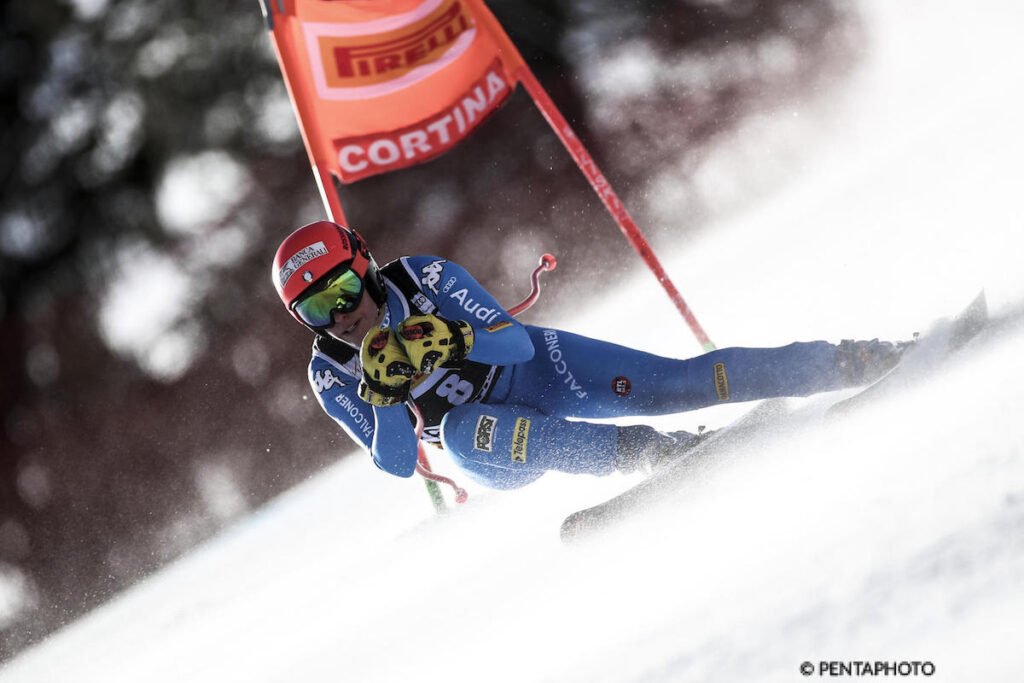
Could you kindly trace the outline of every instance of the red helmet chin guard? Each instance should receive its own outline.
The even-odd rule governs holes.
[[[380,307],[386,299],[383,280],[364,240],[354,231],[330,221],[317,221],[297,229],[282,242],[275,256],[271,275],[278,294],[290,314],[301,323],[305,324],[292,309],[292,305],[301,295],[324,275],[339,266],[346,265],[362,278],[366,290]]]

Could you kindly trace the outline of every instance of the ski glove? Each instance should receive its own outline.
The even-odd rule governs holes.
[[[425,374],[429,374],[439,367],[450,368],[458,368],[466,358],[473,347],[474,335],[473,328],[465,321],[451,321],[430,314],[410,316],[398,325],[398,333],[399,339],[413,367]]]
[[[409,396],[412,380],[416,374],[416,370],[396,336],[395,332],[388,328],[380,327],[369,330],[361,345],[360,358],[362,369],[362,377],[357,390],[360,398],[370,404],[381,407],[394,405],[404,402]]]

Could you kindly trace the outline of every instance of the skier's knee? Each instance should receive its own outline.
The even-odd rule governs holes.
[[[545,471],[528,457],[530,418],[516,413],[530,410],[497,405],[465,404],[449,410],[441,424],[441,443],[459,467],[478,483],[496,489],[512,489],[521,487],[538,479]]]

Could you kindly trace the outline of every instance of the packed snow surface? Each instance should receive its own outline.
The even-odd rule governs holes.
[[[762,117],[735,135],[703,169],[761,189],[750,202],[726,205],[702,236],[664,256],[672,276],[717,345],[780,345],[796,339],[905,338],[965,305],[984,287],[997,323],[957,356],[898,393],[837,420],[804,422],[745,449],[716,472],[688,486],[669,508],[645,513],[584,544],[562,545],[557,529],[566,514],[603,500],[636,480],[550,475],[522,491],[499,494],[472,487],[470,502],[442,519],[435,517],[420,482],[386,477],[362,457],[346,458],[149,580],[20,656],[0,671],[3,682],[52,682],[524,681],[797,681],[804,661],[818,674],[823,661],[931,662],[938,681],[1020,680],[1020,618],[1024,611],[1024,372],[1020,310],[1024,302],[1020,189],[1021,27],[1024,12],[1016,2],[959,3],[878,0],[864,5],[870,42],[865,62],[834,94]],[[690,356],[701,351],[637,259],[636,276],[586,310],[547,323],[669,355]],[[676,428],[721,427],[745,410],[732,406],[651,421]],[[798,414],[840,396],[793,401]],[[434,467],[464,480],[440,454]],[[771,178],[756,175],[760,161],[772,168]],[[779,154],[793,163],[779,170]]]

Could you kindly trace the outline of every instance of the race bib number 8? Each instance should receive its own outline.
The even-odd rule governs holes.
[[[437,395],[446,398],[453,405],[461,405],[467,402],[472,394],[474,386],[471,382],[463,380],[456,374],[452,374],[445,378],[436,390]]]

